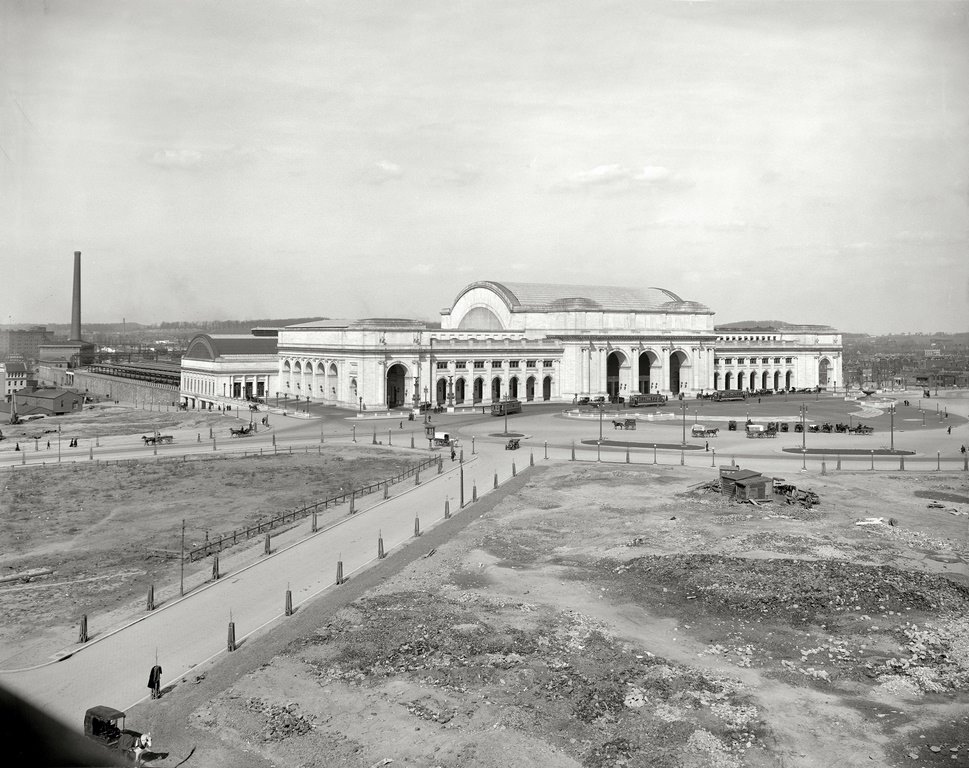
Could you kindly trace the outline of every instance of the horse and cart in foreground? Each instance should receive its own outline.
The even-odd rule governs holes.
[[[627,430],[636,430],[637,426],[637,421],[633,418],[627,418],[625,419],[614,419],[612,422],[614,429]]]
[[[230,428],[230,437],[242,437],[251,435],[254,431],[252,424],[246,426],[238,428]]]
[[[125,712],[106,706],[100,705],[88,709],[84,718],[84,735],[110,750],[120,752],[122,756],[137,765],[142,765],[142,755],[151,748],[151,733],[143,733],[125,728]]]

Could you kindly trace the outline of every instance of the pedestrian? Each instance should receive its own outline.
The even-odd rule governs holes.
[[[456,457],[456,453],[454,448],[452,445],[450,453],[451,461],[454,462]]]
[[[951,427],[950,425],[947,429],[947,434],[951,435]]]
[[[52,447],[51,446],[49,439],[47,442],[47,446],[46,446],[48,450]]]
[[[201,441],[201,437],[200,433],[197,433],[197,442],[200,443]]]
[[[962,454],[966,454],[967,450],[964,444],[961,447],[961,452]]]
[[[401,421],[400,419],[399,425],[399,429],[402,429],[403,427],[402,419]]]
[[[19,447],[19,442],[18,442],[15,447],[15,451],[20,451],[21,449]]]
[[[162,669],[157,663],[156,665],[152,667],[150,672],[147,687],[152,690],[151,697],[152,699],[156,699],[160,698],[160,684]]]
[[[707,440],[705,443],[705,451],[709,452],[709,443]]]

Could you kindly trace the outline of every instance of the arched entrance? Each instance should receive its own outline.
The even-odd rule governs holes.
[[[657,356],[650,352],[645,352],[640,354],[639,359],[639,370],[637,388],[638,393],[651,393],[654,379],[652,375],[653,368],[658,365],[659,360]]]
[[[719,389],[720,376],[720,372],[714,372],[713,387],[715,391]]]
[[[785,379],[785,386],[788,390],[792,388],[793,380],[793,371],[787,371]]]
[[[519,381],[517,377],[512,377],[509,382],[509,397],[516,399],[519,397]]]
[[[737,377],[737,389],[742,390],[744,389],[745,376],[745,372],[738,372]]]
[[[483,379],[479,377],[475,379],[473,385],[473,403],[480,403],[483,399]]]
[[[551,397],[551,393],[552,381],[551,376],[546,376],[543,380],[543,401],[549,401]]]
[[[753,391],[756,389],[757,383],[756,385],[758,375],[756,371],[751,371],[749,375],[749,382],[748,387],[749,391]]]
[[[491,390],[491,400],[497,401],[501,399],[501,381],[500,377],[494,377],[492,381]]]
[[[680,351],[676,351],[670,355],[670,392],[675,395],[678,394],[688,387],[688,375],[690,367],[688,363],[686,354]]]
[[[464,402],[465,398],[465,381],[463,378],[459,378],[454,385],[455,404],[460,404]]]
[[[606,366],[606,391],[610,400],[614,400],[620,395],[621,387],[621,377],[626,378],[630,368],[628,359],[622,352],[616,351],[611,351],[607,357]]]
[[[358,389],[357,382],[356,378],[351,378],[349,390],[351,402],[356,405],[358,402]]]
[[[725,375],[724,389],[729,391],[732,387],[733,379],[733,373],[728,371]]]
[[[398,363],[390,367],[387,372],[386,379],[386,402],[388,408],[396,408],[404,405],[405,391],[405,382],[406,370],[404,366]]]
[[[767,391],[768,387],[768,372],[764,371],[762,374],[762,381],[761,388]]]
[[[775,370],[773,378],[773,388],[776,392],[780,387],[780,372]]]
[[[436,401],[437,405],[444,405],[447,400],[447,380],[443,378],[439,378],[436,387]]]
[[[831,362],[826,358],[822,358],[819,363],[818,374],[818,384],[823,387],[828,385],[831,368]]]
[[[526,390],[526,401],[530,402],[534,400],[535,392],[535,377],[531,376],[527,378],[525,390]]]
[[[296,394],[302,394],[301,390],[302,376],[302,366],[300,362],[296,361],[293,367],[293,373],[294,385],[292,391]],[[240,396],[237,394],[233,396]]]
[[[327,376],[328,397],[334,400],[338,399],[337,387],[338,381],[338,370],[335,363],[330,363],[329,370]]]

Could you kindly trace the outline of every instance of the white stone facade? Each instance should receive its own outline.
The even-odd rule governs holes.
[[[782,323],[713,327],[713,310],[662,289],[485,282],[470,283],[441,314],[441,326],[405,319],[321,320],[278,329],[275,350],[258,352],[251,340],[232,349],[227,337],[215,342],[222,352],[206,351],[201,342],[183,363],[183,402],[210,402],[252,384],[252,393],[289,403],[306,400],[361,410],[416,407],[420,403],[447,406],[487,405],[509,396],[524,401],[572,402],[581,397],[624,397],[638,392],[689,397],[712,390],[831,386],[841,381],[841,336],[826,326],[790,326]]]

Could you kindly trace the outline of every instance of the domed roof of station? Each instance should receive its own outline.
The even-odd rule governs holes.
[[[453,303],[453,307],[467,292],[484,287],[500,296],[511,312],[541,312],[596,311],[713,313],[710,309],[701,303],[685,300],[669,290],[655,287],[643,288],[623,286],[574,285],[568,284],[477,281],[460,290]]]

